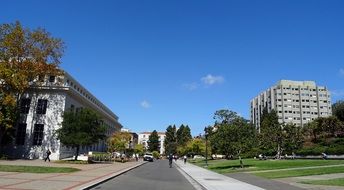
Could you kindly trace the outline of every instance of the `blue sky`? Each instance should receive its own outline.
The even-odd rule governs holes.
[[[204,127],[213,123],[212,114],[219,109],[231,109],[249,119],[249,101],[260,92],[282,79],[297,80],[315,80],[317,84],[326,86],[333,92],[332,101],[344,99],[344,1],[339,0],[323,1],[316,0],[260,1],[232,0],[218,1],[189,0],[177,1],[146,0],[98,1],[45,1],[33,0],[29,1],[5,0],[1,2],[0,23],[7,23],[19,20],[24,26],[32,28],[42,27],[51,32],[54,37],[62,38],[67,47],[61,66],[72,75],[120,117],[120,123],[136,132],[157,130],[164,131],[169,124],[189,124],[194,135],[202,132]]]

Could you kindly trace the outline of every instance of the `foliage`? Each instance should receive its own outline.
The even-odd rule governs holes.
[[[283,133],[283,129],[282,125],[278,122],[278,118],[277,114],[273,109],[269,114],[268,112],[266,108],[265,107],[262,114],[260,128],[260,132],[258,136],[259,140],[259,145],[262,150],[266,152],[271,152],[279,157],[282,153]]]
[[[129,143],[131,139],[131,134],[127,132],[115,132],[108,140],[107,144],[108,146],[108,151],[111,152],[119,152],[124,153],[127,148],[129,147]]]
[[[158,159],[160,157],[160,153],[157,151],[153,151],[152,154],[155,159]]]
[[[143,144],[137,144],[136,146],[135,144],[134,153],[139,155],[142,156],[144,154],[145,150],[145,148]]]
[[[0,108],[0,145],[2,144],[4,135],[7,134],[7,130],[14,127],[18,117],[19,111],[19,101],[24,93],[31,87],[41,83],[38,77],[42,77],[46,75],[59,75],[60,72],[58,68],[64,49],[64,44],[60,39],[51,37],[49,33],[43,29],[40,28],[32,30],[25,28],[18,21],[10,24],[4,24],[0,25]]]
[[[219,110],[215,112],[213,119],[215,119],[215,123],[217,124],[221,124],[232,123],[234,120],[239,118],[239,117],[236,112],[230,110],[224,109],[220,110]]]
[[[329,116],[331,117],[322,118],[322,117],[318,118],[311,122],[305,125],[303,129],[303,133],[305,137],[306,140],[313,142],[317,142],[322,140],[323,139],[327,139],[342,136],[344,135],[344,126],[342,122],[337,118],[333,116]]]
[[[240,156],[243,152],[247,151],[253,147],[254,140],[256,136],[256,131],[253,125],[249,124],[246,120],[236,114],[235,112],[227,110],[221,110],[216,112],[214,118],[227,118],[222,122],[216,124],[216,129],[215,133],[211,127],[208,131],[209,135],[209,139],[211,143],[212,151],[214,153],[224,154],[228,158],[235,156]],[[217,116],[220,114],[225,114],[225,116]]]
[[[149,137],[148,146],[148,150],[151,152],[155,151],[159,151],[160,147],[159,136],[156,130],[154,130]]]
[[[80,146],[88,146],[98,142],[100,140],[104,139],[105,135],[106,129],[97,113],[90,109],[84,108],[78,112],[68,111],[63,114],[63,118],[62,127],[56,131],[57,137],[61,142],[61,143],[65,145],[76,149],[75,156],[76,161],[79,153]]]
[[[165,154],[167,155],[171,154],[175,154],[177,151],[177,144],[176,131],[176,127],[175,125],[171,125],[167,127],[165,135],[166,135],[164,142],[165,150]]]
[[[302,129],[294,124],[284,124],[282,127],[282,139],[283,137],[281,148],[285,153],[292,154],[297,150],[299,150],[302,146],[303,142],[303,138],[301,130],[303,130]]]
[[[185,146],[189,140],[190,142],[191,138],[192,140],[191,131],[188,125],[184,126],[183,123],[176,132],[176,140],[178,148],[180,146]]]
[[[337,117],[340,121],[344,122],[344,101],[342,100],[340,101],[338,101],[332,105],[332,109],[333,115]]]
[[[205,155],[205,151],[206,147],[204,139],[199,138],[195,138],[191,140],[187,143],[186,148],[186,152],[183,154],[200,155]]]

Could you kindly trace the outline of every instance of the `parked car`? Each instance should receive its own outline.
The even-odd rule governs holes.
[[[152,153],[147,153],[143,156],[143,160],[146,161],[154,162],[153,161],[153,157]]]
[[[205,159],[205,157],[201,155],[194,155],[193,159]]]

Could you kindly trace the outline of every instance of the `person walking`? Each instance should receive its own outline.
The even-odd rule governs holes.
[[[169,165],[171,169],[172,167],[173,155],[171,153],[168,158],[169,160]]]
[[[186,164],[187,158],[186,154],[185,156],[184,154],[184,164]]]
[[[46,163],[47,159],[50,163],[50,159],[49,156],[51,155],[51,151],[48,149],[46,152],[46,158],[44,160]]]

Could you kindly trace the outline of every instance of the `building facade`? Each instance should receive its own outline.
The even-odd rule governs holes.
[[[146,150],[148,149],[148,145],[149,137],[151,134],[151,132],[141,132],[143,133],[139,133],[138,138],[138,142],[139,144],[143,144]],[[158,132],[159,140],[160,144],[159,146],[160,150],[160,154],[164,154],[165,153],[164,142],[166,136],[164,132]]]
[[[71,110],[77,111],[85,107],[90,108],[97,112],[102,118],[104,124],[107,128],[106,136],[108,136],[122,128],[117,116],[71,76],[67,73],[60,77],[48,76],[44,78],[42,83],[39,87],[31,88],[23,97],[20,101],[20,118],[16,129],[14,143],[6,147],[6,151],[9,156],[18,158],[35,159],[42,159],[48,147],[52,151],[51,160],[57,160],[74,156],[75,150],[67,147],[60,143],[54,134],[55,130],[59,129],[62,125],[64,111]],[[88,151],[106,151],[106,142],[102,141],[91,146],[84,146],[80,147],[80,153],[88,153]]]
[[[319,117],[332,116],[330,91],[325,87],[316,85],[315,81],[301,81],[281,80],[274,86],[261,93],[250,102],[251,120],[255,126],[259,129],[260,125],[260,120],[264,107],[269,112],[274,109],[277,112],[279,123],[292,123],[301,126]]]

